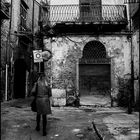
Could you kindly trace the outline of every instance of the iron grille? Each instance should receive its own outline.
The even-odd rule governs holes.
[[[43,14],[47,16],[46,19],[44,16],[44,20],[49,19],[49,20],[52,26],[53,25],[57,23],[60,23],[65,22],[63,23],[70,22],[78,23],[85,22],[111,22],[109,21],[116,22],[127,22],[126,10],[126,6],[124,5],[51,5],[47,7],[48,9],[48,11],[44,11],[45,13],[47,12],[50,14]]]
[[[140,3],[140,0],[124,0],[125,5],[127,3]]]
[[[90,59],[97,58],[95,59],[100,58],[106,58],[106,50],[104,46],[104,45],[97,41],[90,41],[92,42],[88,42],[84,48],[83,53],[83,58]]]

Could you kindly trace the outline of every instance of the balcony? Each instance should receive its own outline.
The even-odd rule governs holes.
[[[97,32],[95,33],[104,32],[118,32],[126,28],[127,22],[126,10],[126,6],[124,5],[50,5],[49,7],[48,5],[46,12],[44,10],[43,19],[43,23],[44,29],[47,33],[48,27],[51,27],[56,34],[67,33],[74,33],[76,32],[81,34],[87,32],[87,33],[92,32]]]
[[[110,23],[114,24],[119,23],[123,23],[121,24],[127,23],[126,10],[126,9],[125,5],[104,5],[100,6],[90,5],[51,5],[48,7],[49,13],[46,13],[46,17],[43,18],[45,19],[49,19],[49,22],[52,26],[58,23],[93,23],[95,24],[100,22],[101,23]]]
[[[5,0],[1,0],[1,19],[9,19],[10,18],[9,14],[9,10],[10,4],[9,3],[4,1]]]

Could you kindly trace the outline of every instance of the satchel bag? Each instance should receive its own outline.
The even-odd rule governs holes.
[[[37,83],[35,83],[31,91],[31,95],[36,96],[37,92],[36,94],[37,90]]]
[[[33,112],[37,112],[36,102],[36,98],[34,98],[31,104],[31,109]]]
[[[32,90],[32,95],[34,95],[35,96],[31,104],[31,109],[33,112],[37,112],[36,101],[37,89],[38,91],[37,86],[37,84],[35,84]]]

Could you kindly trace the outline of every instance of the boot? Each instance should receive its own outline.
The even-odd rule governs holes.
[[[43,121],[43,136],[46,136],[47,134],[46,130],[47,120],[46,115],[42,115],[43,119],[42,123]]]
[[[37,122],[36,131],[40,131],[40,117],[42,117],[38,114],[37,113],[36,120]]]

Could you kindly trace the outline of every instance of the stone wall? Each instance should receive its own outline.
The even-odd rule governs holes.
[[[82,57],[82,52],[84,47],[89,41],[93,41],[95,40],[99,41],[105,46],[107,53],[107,57],[111,58],[111,79],[112,95],[116,97],[116,96],[118,92],[118,77],[119,77],[123,78],[125,74],[129,74],[131,73],[131,69],[130,60],[131,62],[130,53],[130,42],[128,41],[126,36],[116,36],[118,35],[111,36],[108,35],[104,36],[99,36],[95,37],[87,36],[78,36],[60,37],[52,38],[51,41],[46,41],[49,39],[45,39],[45,42],[49,42],[44,46],[47,48],[47,46],[51,46],[51,48],[53,56],[51,61],[51,65],[52,87],[53,96],[58,98],[59,96],[59,101],[61,101],[60,98],[64,100],[62,104],[64,105],[65,95],[63,94],[65,94],[64,90],[65,90],[68,83],[71,83],[76,89],[77,87],[76,77],[78,73],[76,72],[77,60]]]

